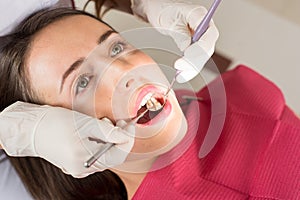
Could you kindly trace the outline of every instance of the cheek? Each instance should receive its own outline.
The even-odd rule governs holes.
[[[113,120],[111,112],[112,107],[111,102],[111,98],[112,92],[111,87],[107,87],[106,84],[100,83],[101,84],[92,83],[96,85],[88,89],[81,94],[77,95],[72,101],[72,105],[74,110],[78,111],[83,113],[97,118],[101,118],[106,117],[112,120]]]
[[[113,66],[105,71],[100,78],[100,82],[97,83],[97,87],[95,91],[95,97],[94,95],[95,103],[96,115],[98,118],[105,117],[109,118],[110,120],[115,121],[115,117],[113,113],[113,109],[116,105],[113,104],[113,97],[115,93],[116,92],[120,93],[125,91],[121,91],[117,90],[119,89],[120,80],[125,73],[126,73],[127,69],[123,69],[120,67]],[[123,107],[124,107],[128,106],[123,103],[127,101],[123,100],[122,96],[119,100],[119,104]],[[124,68],[126,67],[130,68],[130,66],[126,65],[123,65]]]
[[[112,113],[112,107],[113,109],[112,100],[113,90],[114,86],[113,81],[114,83],[114,78],[112,77],[108,80],[102,80],[100,84],[98,86],[95,91],[94,100],[95,114],[97,118],[101,118],[106,117],[115,122],[115,120]]]
[[[146,65],[152,65],[157,63],[150,57],[144,53],[138,50],[133,54],[134,58],[133,61],[135,66]]]

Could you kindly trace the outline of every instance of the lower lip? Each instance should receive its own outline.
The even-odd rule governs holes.
[[[167,118],[167,117],[170,113],[172,109],[172,106],[170,102],[168,101],[167,101],[162,110],[159,114],[152,119],[146,123],[141,124],[137,124],[137,125],[142,127],[149,126],[156,124],[157,122],[161,122],[163,120]]]

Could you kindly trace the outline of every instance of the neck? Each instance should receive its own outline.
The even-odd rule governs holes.
[[[119,176],[125,185],[128,194],[128,198],[132,200],[132,198],[142,182],[147,174],[150,170],[152,165],[156,159],[157,158],[150,158],[152,159],[148,159],[133,161],[127,162],[111,170]]]

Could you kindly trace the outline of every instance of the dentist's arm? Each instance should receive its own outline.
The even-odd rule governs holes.
[[[18,102],[13,104],[0,113],[0,144],[8,155],[13,156],[30,156],[43,158],[58,167],[66,173],[78,178],[87,176],[98,171],[102,171],[106,169],[120,164],[125,161],[134,143],[135,128],[131,125],[126,126],[126,130],[114,125],[109,120],[99,120],[77,112],[58,107],[40,106],[26,103]],[[107,142],[115,144],[89,168],[84,168],[84,163]]]
[[[204,7],[196,3],[193,3],[187,0],[128,0],[112,1],[108,0],[103,2],[106,8],[113,8],[128,13],[133,14],[146,22],[148,22],[159,31],[164,34],[171,36],[174,40],[181,51],[185,50],[191,45],[191,41],[192,33],[200,23],[204,17],[207,11]],[[205,35],[203,35],[202,40],[204,42],[203,47],[210,55],[214,48],[215,44],[218,37],[218,31],[216,27],[212,21]]]
[[[219,33],[213,21],[211,21],[207,30],[199,40],[193,44],[191,44],[191,38],[193,33],[204,17],[207,12],[205,8],[198,4],[183,0],[131,0],[131,6],[133,14],[145,21],[148,22],[160,32],[167,35],[171,36],[181,51],[184,51],[184,56],[175,63],[174,67],[183,72],[177,77],[177,81],[181,83],[189,81],[199,73],[214,52],[217,39],[218,39]],[[117,1],[120,2],[113,7],[117,9],[128,12],[128,1]]]
[[[178,0],[133,0],[133,12],[151,23],[154,27],[158,27],[158,31],[171,36],[174,40],[179,48],[184,52],[184,57],[176,61],[174,67],[182,73],[177,77],[177,81],[181,83],[189,81],[198,74],[214,52],[215,48],[215,44],[218,38],[219,34],[218,30],[212,20],[207,30],[199,40],[191,45],[191,38],[193,33],[201,22],[207,12],[205,8],[197,4],[186,1]]]

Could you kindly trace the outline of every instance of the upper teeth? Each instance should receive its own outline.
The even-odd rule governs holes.
[[[161,108],[162,106],[160,102],[159,101],[158,102],[156,98],[152,97],[151,96],[150,100],[147,101],[146,107],[151,110],[154,111],[155,111]]]
[[[146,104],[150,99],[153,95],[153,93],[147,93],[149,94],[145,95],[140,104],[139,109],[143,106],[146,105]]]
[[[154,95],[153,93],[147,93],[149,94],[145,95],[141,102],[140,107],[139,105],[139,109],[144,106],[146,105],[146,108],[152,111],[156,111],[162,108],[163,105],[156,99],[156,95],[158,94]]]

